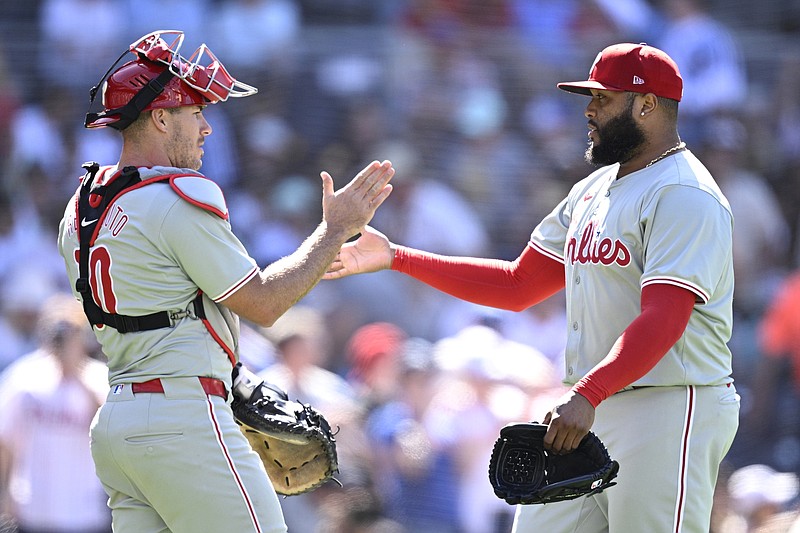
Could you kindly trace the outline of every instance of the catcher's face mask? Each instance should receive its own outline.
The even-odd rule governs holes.
[[[100,81],[90,92],[90,106],[94,101],[99,87],[108,78],[103,87],[102,100],[105,110],[98,113],[87,112],[85,126],[91,128],[108,126],[121,130],[134,121],[142,111],[159,108],[170,108],[193,105],[205,105],[226,100],[231,97],[244,97],[257,93],[256,88],[236,80],[207,46],[204,42],[187,59],[180,53],[184,39],[184,32],[176,30],[160,30],[146,35],[133,43],[108,70]],[[127,53],[133,53],[137,58],[125,64],[109,76],[112,70]]]

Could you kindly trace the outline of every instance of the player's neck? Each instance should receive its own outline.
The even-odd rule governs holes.
[[[119,169],[129,166],[142,167],[167,166],[172,166],[170,159],[165,149],[161,139],[153,139],[146,137],[143,139],[127,139],[124,141],[118,164]]]
[[[661,142],[649,143],[635,156],[624,163],[621,162],[617,177],[620,178],[626,175],[648,167],[673,154],[683,150],[685,146],[677,135],[665,137]]]

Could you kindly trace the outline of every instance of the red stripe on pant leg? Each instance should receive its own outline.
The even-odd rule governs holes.
[[[682,529],[683,516],[686,498],[686,481],[688,474],[688,453],[691,428],[693,421],[693,416],[695,397],[695,390],[693,386],[687,387],[687,403],[686,416],[682,435],[678,495],[675,517],[675,524],[674,533],[680,533]]]
[[[230,470],[234,477],[244,500],[254,526],[256,532],[261,533],[262,530],[255,512],[254,507],[240,476],[236,469],[231,456],[222,438],[222,433],[215,415],[212,401],[209,397],[207,401],[210,418],[214,427],[218,443],[224,455]]]

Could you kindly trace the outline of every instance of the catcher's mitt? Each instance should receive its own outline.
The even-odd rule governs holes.
[[[264,382],[238,363],[233,372],[233,400],[231,406],[236,420],[251,446],[259,455],[277,493],[284,495],[296,495],[313,490],[332,478],[338,471],[338,462],[334,438],[330,426],[322,414],[309,405],[289,400],[287,394],[278,387]]]
[[[510,504],[543,504],[572,499],[597,493],[617,483],[611,481],[617,476],[619,464],[611,459],[604,445],[594,433],[589,432],[574,452],[562,455],[551,454],[544,449],[544,437],[548,426],[536,423],[515,423],[503,427],[491,453],[489,468],[489,478],[496,495]]]

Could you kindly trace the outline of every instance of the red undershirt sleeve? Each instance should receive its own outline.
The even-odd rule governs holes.
[[[444,256],[400,246],[395,253],[392,269],[409,275],[443,292],[464,300],[478,304],[507,310],[520,311],[546,299],[565,286],[564,264],[542,254],[528,246],[516,260],[510,261],[495,259]]]
[[[688,323],[695,301],[696,295],[687,289],[667,284],[652,284],[642,288],[641,307],[642,312],[623,332],[606,357],[585,376],[573,386],[573,390],[587,398],[594,408],[607,398],[640,378],[650,371],[682,335]]]

